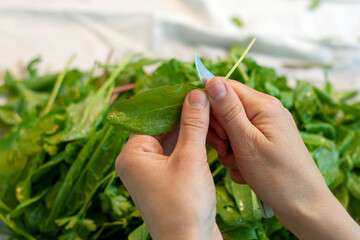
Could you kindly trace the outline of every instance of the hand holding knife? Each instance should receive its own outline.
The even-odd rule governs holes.
[[[196,53],[194,58],[195,60],[195,65],[201,82],[205,88],[206,83],[215,76],[205,67],[200,59]],[[268,218],[269,218],[275,215],[274,214],[273,210],[269,206],[264,203],[257,197],[257,198],[263,217]],[[238,61],[230,71],[225,78],[228,79],[232,73],[245,56],[247,52],[248,51],[255,40],[254,38]],[[231,145],[230,148],[228,149],[231,149]]]

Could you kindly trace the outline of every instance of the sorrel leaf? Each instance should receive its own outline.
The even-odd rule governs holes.
[[[107,117],[108,122],[112,125],[123,130],[138,134],[155,135],[163,134],[171,131],[179,127],[181,110],[185,96],[192,90],[197,87],[184,83],[176,85],[160,87],[143,92],[127,100],[122,100],[116,103]]]

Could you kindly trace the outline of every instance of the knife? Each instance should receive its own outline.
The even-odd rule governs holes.
[[[205,88],[206,83],[211,79],[214,77],[215,77],[204,65],[197,54],[198,53],[195,53],[194,60],[195,60],[195,64],[199,78]],[[270,218],[275,215],[271,207],[266,204],[261,200],[257,197],[257,200],[263,217],[266,218]]]

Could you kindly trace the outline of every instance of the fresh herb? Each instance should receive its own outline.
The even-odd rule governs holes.
[[[166,127],[162,125],[172,110],[176,112],[167,131],[178,127],[180,105],[172,105],[171,101],[181,102],[189,90],[202,87],[193,63],[172,60],[131,59],[120,65],[106,65],[107,72],[100,76],[94,76],[93,71],[83,72],[73,69],[39,77],[36,65],[38,58],[29,63],[27,76],[23,80],[15,79],[9,71],[4,76],[4,85],[0,87],[0,96],[6,102],[0,108],[1,134],[5,134],[0,140],[0,217],[10,231],[11,237],[30,239],[138,239],[150,239],[149,234],[130,196],[113,169],[115,159],[127,140],[129,133],[112,127],[105,118],[110,112],[110,101],[115,86],[132,86],[115,93],[119,101],[111,107],[115,118],[125,118],[138,119],[128,127],[118,126],[124,130],[134,132],[144,131],[148,134],[158,134]],[[248,57],[234,70],[231,77],[257,90],[277,97],[292,114],[303,139],[331,190],[356,221],[360,221],[360,103],[346,103],[356,95],[356,91],[336,92],[328,81],[324,89],[320,89],[307,82],[298,81],[294,88],[290,88],[285,77],[277,75],[273,69],[261,66]],[[217,222],[225,239],[294,239],[293,235],[278,222],[277,218],[263,219],[255,196],[248,186],[239,185],[232,182],[228,171],[219,163],[215,150],[208,147],[208,162],[213,173],[217,195]],[[244,47],[232,47],[227,61],[202,59],[205,65],[214,75],[225,76],[244,52]],[[144,66],[159,65],[151,74],[145,71]],[[160,110],[156,106],[162,101],[170,108]],[[158,93],[157,97],[147,95],[154,91]],[[108,121],[116,125],[118,121],[112,122],[111,116]],[[169,96],[169,92],[178,94]]]
[[[107,118],[110,124],[116,127],[133,133],[151,135],[160,135],[174,130],[179,127],[181,111],[185,96],[192,90],[196,88],[186,83],[184,83],[173,86],[160,87],[143,92],[127,100],[118,101],[108,115]],[[227,81],[245,57],[257,38],[253,38],[250,43],[244,51],[241,56],[226,75],[225,78]]]
[[[114,105],[112,111],[107,115],[107,120],[114,126],[133,133],[152,135],[159,135],[179,128],[182,105],[186,95],[192,90],[196,88],[188,84],[184,83],[171,86],[160,87],[143,92],[127,100],[121,100]]]

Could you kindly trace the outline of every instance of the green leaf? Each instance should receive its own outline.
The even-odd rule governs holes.
[[[50,160],[46,163],[37,168],[32,174],[31,177],[31,181],[35,182],[37,181],[46,175],[51,173],[54,169],[56,167],[65,159],[66,154],[67,153],[63,151],[55,156]]]
[[[65,117],[63,112],[51,112],[51,113],[41,118],[36,119],[35,121],[31,121],[27,120],[28,127],[22,130],[21,134],[17,140],[19,146],[23,146],[19,149],[23,154],[31,156],[39,154],[42,150],[45,139],[50,137],[57,133],[62,127],[62,123]]]
[[[318,97],[322,102],[324,105],[324,103],[329,105],[330,106],[335,107],[339,104],[336,99],[329,94],[325,91],[321,89],[317,88],[314,88],[314,90],[316,93]]]
[[[335,196],[343,206],[346,210],[348,208],[349,204],[349,193],[348,189],[345,184],[343,184],[334,190],[333,193]]]
[[[302,81],[297,81],[297,84],[295,89],[294,90],[294,105],[298,113],[301,120],[305,123],[309,123],[313,118],[320,105],[320,103],[314,90],[314,88],[311,83],[306,82]]]
[[[59,215],[63,209],[63,206],[66,199],[71,191],[74,184],[78,178],[87,160],[92,154],[95,147],[99,142],[103,136],[105,130],[94,132],[90,138],[79,154],[76,159],[67,173],[66,177],[57,195],[53,206],[50,213],[48,220],[48,224],[51,224]]]
[[[341,151],[343,158],[348,160],[349,168],[354,169],[352,168],[359,167],[360,167],[360,150],[359,146],[360,142],[360,131],[351,131],[351,132],[347,134],[343,141],[339,144],[339,151]]]
[[[229,231],[222,232],[223,239],[226,240],[245,240],[258,239],[256,232],[257,231],[253,228],[240,227]]]
[[[128,239],[129,240],[145,240],[149,239],[150,235],[144,223],[138,227],[133,231],[129,234]]]
[[[0,211],[3,212],[7,213],[12,211],[0,198]]]
[[[134,212],[136,209],[134,205],[130,200],[130,196],[126,189],[123,185],[116,184],[112,184],[104,191],[105,192],[100,194],[101,206],[103,212],[107,213],[112,216],[113,219],[122,220],[127,217],[130,213]]]
[[[360,176],[352,172],[347,172],[347,177],[348,181],[347,182],[347,186],[350,192],[356,199],[360,200]]]
[[[44,116],[49,113],[55,101],[56,97],[57,96],[62,83],[70,65],[74,59],[75,57],[75,55],[73,55],[67,63],[64,70],[63,71],[58,77],[55,83],[51,93],[48,101],[45,107],[41,113],[40,115],[41,117]]]
[[[240,184],[234,183],[236,182],[231,181],[231,186],[233,197],[242,217],[250,221],[256,221],[262,218],[261,211],[258,204],[256,196],[248,185]]]
[[[18,205],[9,215],[11,217],[16,217],[23,213],[26,209],[28,207],[32,204],[40,200],[49,190],[48,188],[47,190],[45,190],[40,194],[37,196],[27,200]]]
[[[66,110],[67,114],[66,125],[64,130],[61,135],[61,141],[71,141],[79,139],[86,138],[94,128],[95,123],[99,116],[105,111],[106,107],[106,100],[105,95],[99,97],[97,102],[94,103],[92,107],[90,112],[87,117],[87,121],[82,124],[81,123],[85,113],[87,111],[87,107],[94,97],[95,96],[92,94],[81,102],[68,106]]]
[[[96,186],[97,183],[112,170],[115,162],[116,157],[121,150],[123,146],[124,146],[129,135],[128,134],[109,126],[94,150],[94,151],[87,161],[86,165],[82,168],[77,180],[73,184],[72,188],[71,193],[69,193],[64,204],[69,213],[72,214],[82,206],[84,202],[90,195]]]
[[[358,91],[354,90],[354,91],[338,92],[335,93],[335,97],[341,101],[344,101],[342,102],[352,99],[358,95]]]
[[[21,120],[21,118],[18,113],[13,110],[10,108],[2,106],[0,106],[0,121],[8,125],[13,125],[19,123]]]
[[[20,101],[18,105],[19,110],[17,111],[22,118],[24,118],[24,116],[33,116],[31,117],[37,116],[40,111],[40,110],[45,104],[45,103],[48,99],[50,94],[41,92],[34,91],[28,88],[23,84],[20,82],[16,81],[16,82],[11,83],[11,87],[14,88],[17,93],[20,97]]]
[[[24,237],[29,240],[36,240],[36,238],[31,235],[19,220],[14,220],[8,217],[6,219],[2,219],[6,226],[13,231],[18,235]]]
[[[300,134],[305,144],[311,146],[325,146],[330,148],[333,143],[332,141],[320,135],[309,133],[305,133],[307,132],[300,131]]]
[[[336,133],[336,131],[333,125],[330,124],[325,122],[317,122],[313,121],[304,125],[305,128],[308,133],[316,133],[325,137],[332,138],[334,138]]]
[[[27,169],[26,167],[29,161],[27,156],[22,154],[18,150],[17,138],[19,134],[19,131],[15,131],[15,132],[0,140],[0,183],[0,196],[1,200],[11,208],[12,208],[18,204],[18,201],[16,197],[16,186],[23,174]]]
[[[263,225],[264,224],[258,223],[258,228],[256,230],[257,236],[258,238],[256,239],[263,240],[269,240],[268,236],[267,235],[266,231]]]
[[[339,155],[337,150],[336,149],[334,144],[332,144],[330,149],[327,147],[322,146],[316,151],[313,154],[314,159],[317,164],[319,169],[325,180],[330,189],[336,187],[335,184],[338,177],[340,173],[339,162]]]
[[[60,75],[57,73],[53,74],[51,74],[43,76],[33,76],[22,80],[22,83],[27,87],[30,89],[35,90],[46,90],[51,88],[58,77]]]
[[[264,225],[265,230],[267,235],[269,236],[273,233],[283,228],[283,225],[279,222],[275,216],[272,216],[274,217],[264,219],[263,223]]]
[[[233,199],[231,197],[227,192],[224,186],[217,186],[216,188],[217,202],[216,209],[217,207],[217,214],[219,215],[223,222],[229,226],[238,227],[251,227],[254,225],[248,221],[244,218],[242,217],[235,204]]]
[[[128,100],[122,100],[116,103],[107,117],[110,124],[123,130],[138,134],[157,135],[166,133],[178,128],[179,127],[181,111],[184,99],[188,92],[196,88],[188,84],[179,84],[174,86],[168,86],[156,88],[152,90],[146,91],[134,96]]]
[[[93,96],[90,96],[82,102],[78,104],[74,105],[70,105],[67,109],[68,116],[65,129],[62,135],[61,139],[64,141],[69,141],[84,138],[88,136],[91,131],[94,127],[95,120],[98,120],[99,116],[107,107],[106,103],[108,99],[108,89],[113,85],[117,78],[120,74],[127,66],[135,56],[132,56],[125,60],[122,64],[118,66],[112,74],[101,87]]]
[[[348,210],[351,215],[354,219],[355,221],[359,222],[360,220],[360,207],[359,209],[360,204],[360,200],[354,197],[350,194],[349,199],[349,205]]]

